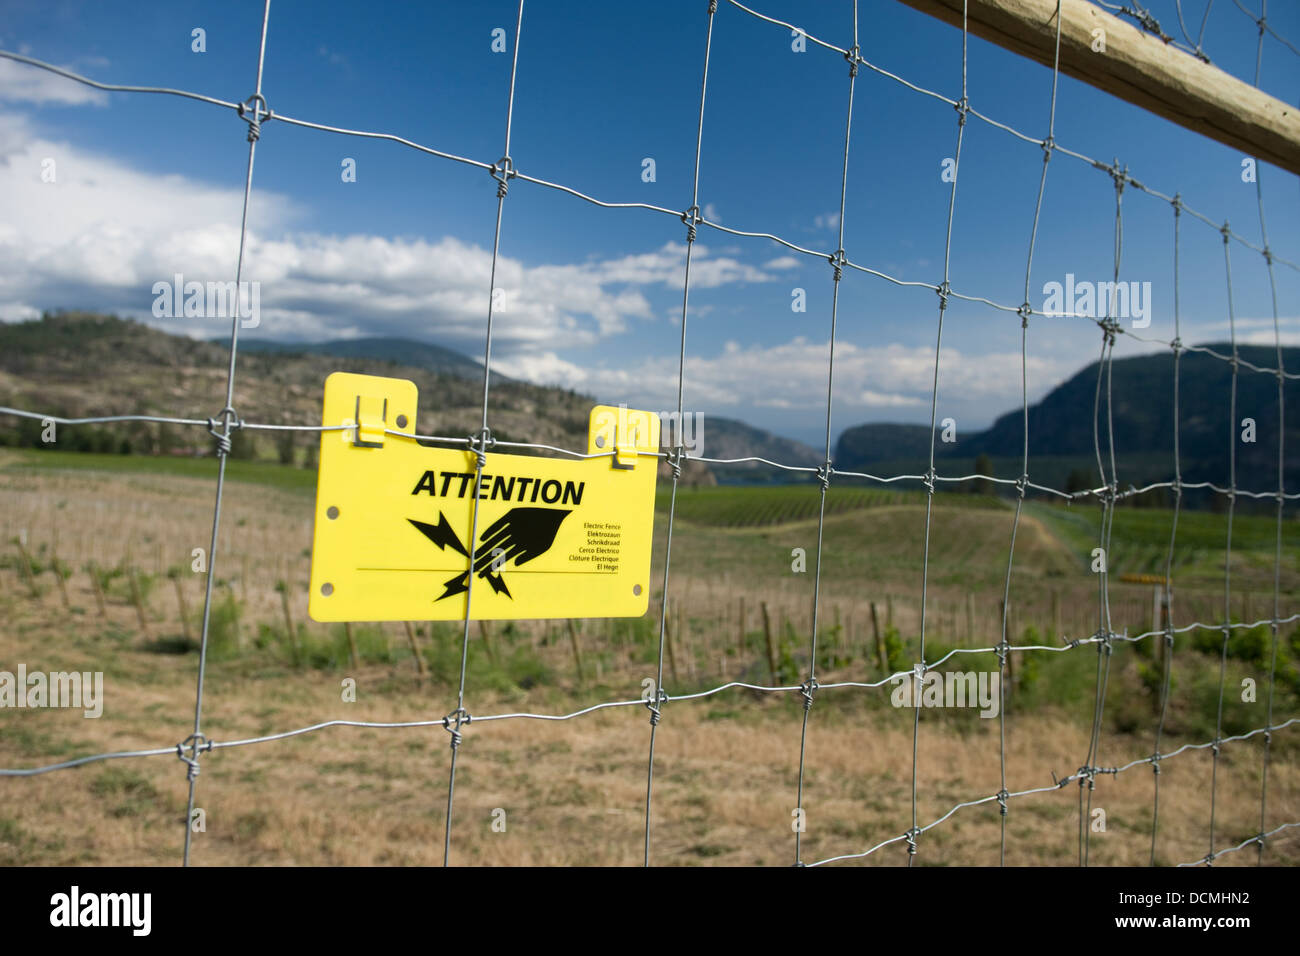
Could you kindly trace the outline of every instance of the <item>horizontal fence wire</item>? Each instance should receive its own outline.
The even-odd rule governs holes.
[[[799,831],[795,828],[796,864],[814,866],[865,858],[890,845],[907,843],[909,864],[916,858],[918,837],[951,818],[958,810],[997,803],[1002,815],[1001,859],[1005,862],[1007,801],[1061,789],[1076,781],[1080,786],[1080,862],[1087,863],[1087,833],[1083,826],[1084,789],[1090,806],[1097,775],[1115,775],[1145,764],[1156,770],[1156,806],[1153,808],[1152,863],[1158,826],[1159,768],[1162,761],[1197,750],[1211,750],[1216,767],[1221,745],[1263,736],[1266,744],[1259,833],[1232,847],[1214,849],[1213,783],[1211,796],[1210,852],[1181,866],[1205,865],[1255,844],[1261,860],[1266,839],[1300,825],[1293,821],[1265,830],[1268,748],[1273,733],[1300,723],[1300,715],[1274,725],[1272,713],[1279,627],[1300,620],[1300,613],[1283,616],[1279,599],[1283,505],[1300,497],[1282,486],[1284,445],[1280,434],[1278,489],[1258,492],[1237,487],[1234,467],[1227,488],[1207,481],[1183,481],[1178,447],[1178,430],[1175,422],[1174,480],[1119,488],[1113,447],[1110,380],[1115,337],[1129,334],[1134,340],[1171,347],[1175,358],[1174,396],[1177,419],[1178,360],[1183,352],[1196,352],[1230,364],[1234,394],[1240,369],[1277,377],[1280,410],[1286,381],[1300,378],[1282,367],[1281,339],[1277,333],[1277,367],[1258,366],[1239,358],[1234,337],[1232,355],[1182,343],[1178,334],[1177,230],[1175,231],[1175,338],[1167,342],[1125,329],[1111,317],[1062,316],[1093,321],[1103,334],[1102,358],[1098,364],[1097,405],[1093,428],[1101,485],[1080,491],[1067,491],[1030,480],[1025,342],[1030,318],[1036,314],[1027,297],[1048,164],[1058,152],[1110,176],[1116,190],[1115,275],[1118,278],[1123,228],[1120,200],[1126,188],[1170,204],[1177,226],[1183,212],[1223,235],[1231,304],[1231,267],[1227,252],[1231,242],[1263,256],[1273,289],[1274,323],[1278,332],[1274,265],[1300,272],[1300,265],[1271,251],[1264,223],[1263,199],[1257,179],[1262,245],[1238,234],[1187,205],[1177,193],[1171,196],[1136,179],[1119,162],[1105,163],[1055,142],[1054,121],[1059,76],[1059,3],[1056,59],[1052,77],[1052,114],[1044,139],[1020,131],[975,109],[970,103],[966,82],[967,27],[963,9],[961,95],[958,100],[912,82],[866,59],[857,44],[858,10],[853,2],[853,45],[841,47],[736,1],[726,4],[757,20],[792,31],[815,46],[842,56],[850,66],[843,177],[841,184],[840,247],[834,251],[810,249],[773,233],[728,227],[705,218],[699,210],[699,164],[703,141],[709,55],[719,0],[710,0],[695,155],[694,196],[685,212],[642,202],[605,201],[573,187],[519,171],[509,151],[524,2],[519,1],[503,157],[488,163],[415,142],[397,134],[340,127],[274,113],[261,93],[270,0],[265,0],[255,93],[239,103],[178,89],[100,82],[26,55],[0,50],[0,56],[103,91],[176,96],[232,110],[248,125],[248,159],[236,283],[243,267],[254,156],[262,124],[273,121],[342,136],[381,139],[445,160],[488,171],[498,183],[493,266],[500,251],[501,219],[509,182],[517,180],[552,189],[604,209],[639,209],[680,219],[688,230],[678,375],[678,414],[682,415],[691,249],[699,227],[724,234],[770,240],[794,252],[826,260],[833,269],[836,293],[844,270],[854,270],[902,287],[925,288],[939,294],[929,470],[924,474],[878,475],[834,467],[830,450],[835,321],[834,297],[827,371],[826,461],[819,467],[775,461],[756,455],[727,459],[687,455],[679,434],[677,447],[634,454],[666,460],[672,471],[657,677],[653,694],[632,700],[601,701],[562,715],[524,712],[475,715],[465,708],[466,666],[471,602],[467,598],[457,707],[447,717],[392,722],[329,720],[275,734],[218,742],[201,733],[205,661],[217,536],[230,435],[239,429],[309,433],[353,430],[354,427],[243,422],[233,407],[239,305],[232,320],[225,406],[216,418],[196,419],[155,415],[104,415],[75,418],[0,406],[0,414],[62,425],[153,423],[204,428],[213,435],[219,467],[204,613],[193,734],[174,746],[88,755],[35,768],[0,769],[0,777],[30,777],[104,761],[174,755],[188,766],[189,806],[192,812],[200,753],[272,743],[336,727],[387,729],[442,727],[452,735],[444,863],[449,860],[456,753],[464,726],[507,720],[565,721],[613,708],[645,706],[651,712],[650,761],[646,801],[645,863],[650,859],[654,737],[666,703],[704,699],[732,689],[775,694],[800,693],[805,709],[799,757],[799,804],[801,805],[808,719],[815,691],[882,688],[887,684],[923,679],[957,654],[996,654],[1004,674],[1009,653],[1060,653],[1096,645],[1098,665],[1092,739],[1085,764],[1051,785],[1010,792],[1006,788],[1006,720],[1000,721],[1002,789],[996,794],[958,803],[937,819],[919,827],[917,819],[916,764],[919,704],[913,725],[912,828],[861,852],[838,855],[805,864],[799,859]],[[1108,576],[1104,570],[1099,579],[1098,629],[1091,635],[1063,640],[1061,645],[1011,644],[1004,602],[1001,640],[996,646],[954,649],[930,663],[925,660],[925,577],[928,567],[931,503],[938,484],[982,480],[1018,491],[1003,597],[1007,603],[1015,557],[1015,528],[1029,490],[1068,500],[1095,498],[1103,506],[1102,547],[1109,549],[1114,507],[1121,500],[1164,488],[1174,493],[1175,511],[1163,589],[1166,605],[1172,586],[1172,555],[1176,543],[1178,508],[1185,490],[1206,490],[1228,498],[1228,554],[1231,557],[1231,520],[1236,497],[1277,500],[1277,546],[1271,616],[1249,623],[1230,621],[1231,569],[1225,566],[1225,621],[1195,622],[1173,627],[1171,614],[1162,627],[1134,635],[1114,631],[1109,607]],[[848,182],[849,131],[852,129],[853,82],[861,68],[951,106],[958,112],[957,152],[969,116],[1043,150],[1044,165],[1037,196],[1025,281],[1025,303],[1015,306],[951,287],[947,277],[955,210],[956,183],[950,196],[944,278],[939,284],[902,279],[849,259],[843,247],[844,206]],[[672,528],[682,463],[757,464],[818,479],[821,489],[809,677],[800,685],[767,686],[734,680],[692,694],[670,695],[662,687]],[[885,484],[912,480],[925,486],[926,496],[926,560],[923,562],[920,661],[877,681],[817,682],[815,673],[825,495],[833,478],[859,479]],[[1113,644],[1159,638],[1172,650],[1174,636],[1198,630],[1223,632],[1223,656],[1232,630],[1271,626],[1273,661],[1269,677],[1269,714],[1265,726],[1227,738],[1221,735],[1223,676],[1219,692],[1220,722],[1213,740],[1160,752],[1172,654],[1166,653],[1159,729],[1153,753],[1118,766],[1100,766],[1096,756]],[[935,473],[935,410],[938,396],[938,364],[942,345],[942,322],[949,297],[1016,314],[1022,320],[1022,408],[1024,431],[1022,471],[1016,480],[977,475],[944,476]],[[585,460],[612,457],[617,452],[584,453],[549,444],[494,439],[489,426],[492,308],[489,300],[484,354],[482,429],[470,437],[435,436],[384,428],[385,435],[424,443],[460,447],[477,456],[477,472],[482,473],[486,453],[499,447],[541,451]],[[1177,12],[1185,43],[1168,36],[1145,8],[1100,4],[1135,20],[1143,29],[1208,62],[1203,49],[1204,19],[1194,42]],[[1266,1],[1258,16],[1234,0],[1260,29],[1255,74],[1258,83],[1264,35],[1300,53],[1268,24]],[[1099,422],[1104,380],[1110,479],[1103,459]],[[184,861],[190,862],[188,815]]]

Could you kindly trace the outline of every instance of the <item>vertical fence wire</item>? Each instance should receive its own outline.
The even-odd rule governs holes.
[[[657,728],[662,716],[662,704],[668,697],[662,692],[665,640],[670,584],[670,564],[675,507],[682,465],[685,458],[683,421],[684,369],[692,252],[698,225],[701,221],[699,203],[699,175],[709,64],[717,0],[709,0],[705,50],[700,93],[691,205],[681,217],[687,228],[687,243],[685,256],[680,337],[675,444],[669,460],[672,471],[672,484],[666,540],[656,682],[653,689],[654,699],[648,702],[651,726],[647,767],[646,805],[643,865],[649,867],[654,760]]]
[[[231,448],[231,432],[240,424],[233,406],[235,373],[242,306],[242,274],[248,227],[248,216],[257,141],[260,137],[260,122],[271,116],[261,95],[270,5],[270,0],[264,0],[255,89],[251,99],[251,116],[245,115],[245,107],[241,105],[240,114],[248,123],[248,152],[236,270],[236,303],[231,328],[225,402],[221,415],[221,432],[217,431],[216,421],[210,421],[209,429],[216,438],[218,465],[202,617],[192,736],[176,748],[178,755],[187,766],[188,791],[183,854],[183,866],[190,864],[197,777],[199,773],[199,754],[210,747],[202,733],[202,708],[213,593],[227,458]],[[185,744],[190,745],[190,757],[186,757],[184,751]]]
[[[1171,686],[1174,649],[1174,634],[1172,586],[1172,572],[1182,500],[1180,393],[1181,350],[1180,303],[1180,239],[1181,203],[1176,195],[1172,204],[1174,220],[1173,263],[1173,287],[1175,336],[1171,344],[1173,355],[1173,433],[1175,475],[1173,515],[1164,575],[1162,635],[1163,661],[1158,721],[1155,736],[1152,765],[1153,773],[1153,796],[1150,865],[1155,867],[1159,826],[1160,786],[1160,750],[1166,723]],[[1158,628],[1153,621],[1153,630]]]
[[[920,627],[918,663],[913,683],[913,727],[911,785],[911,827],[907,841],[908,867],[913,865],[917,852],[916,840],[920,833],[917,812],[917,772],[922,685],[926,667],[925,656],[929,557],[936,474],[935,468],[937,400],[944,318],[951,292],[950,275],[952,231],[964,133],[969,107],[967,80],[967,0],[963,1],[962,70],[962,95],[956,106],[958,127],[954,160],[954,175],[950,192],[946,225],[943,279],[938,291],[939,301],[931,400],[929,463],[925,478],[926,500],[923,546]]]
[[[1229,451],[1229,484],[1224,565],[1224,611],[1215,735],[1212,756],[1208,861],[1214,861],[1217,799],[1217,774],[1219,762],[1227,660],[1231,635],[1231,573],[1233,526],[1236,492],[1236,471],[1238,364],[1238,351],[1236,338],[1230,251],[1227,233],[1228,226],[1224,223],[1224,253],[1228,314],[1232,350],[1230,400],[1228,427]]]
[[[488,422],[496,272],[498,263],[504,204],[508,191],[508,183],[515,173],[510,153],[510,143],[524,0],[519,0],[509,87],[503,157],[490,171],[498,185],[485,338],[481,420],[478,436],[471,436],[470,449],[476,453],[474,495],[471,505],[471,530],[468,547],[468,570],[457,700],[457,707],[444,721],[444,728],[449,731],[451,752],[445,820],[443,866],[449,866],[451,832],[458,754],[462,739],[460,727],[471,719],[464,706],[470,631],[472,593],[475,576],[479,510],[478,493],[486,463],[486,452],[493,442]]]
[[[858,43],[858,3],[853,1],[853,23],[854,41],[846,58],[849,63],[849,88],[843,152],[837,252],[831,259],[833,281],[828,356],[824,464],[818,475],[820,486],[808,677],[801,689],[803,708],[797,781],[796,812],[801,816],[795,828],[795,865],[801,865],[801,837],[805,828],[806,812],[804,805],[804,777],[809,716],[817,686],[816,671],[821,575],[822,568],[826,497],[833,468],[832,453],[832,421],[835,349],[840,282],[843,275],[845,218],[854,96],[860,51]]]
[[[1279,638],[1280,584],[1282,560],[1283,511],[1285,502],[1284,464],[1285,460],[1285,411],[1284,396],[1285,376],[1273,255],[1270,249],[1262,192],[1260,163],[1256,158],[1255,165],[1257,206],[1263,252],[1269,282],[1277,364],[1278,398],[1278,480],[1273,593],[1273,619],[1270,623],[1271,645],[1266,711],[1264,742],[1261,766],[1260,823],[1257,847],[1257,865],[1262,865],[1266,839],[1267,791],[1270,764],[1275,686]],[[1254,85],[1259,88],[1264,35],[1266,31],[1267,0],[1262,1],[1254,79]]]
[[[1115,190],[1113,278],[1107,301],[1105,317],[1100,324],[1103,335],[1093,419],[1094,445],[1100,476],[1105,487],[1100,537],[1100,568],[1098,572],[1099,636],[1093,718],[1088,755],[1080,782],[1080,808],[1079,821],[1080,865],[1087,866],[1089,861],[1092,807],[1096,786],[1097,763],[1113,647],[1113,631],[1109,589],[1109,580],[1112,551],[1111,543],[1118,489],[1113,420],[1113,350],[1119,326],[1116,316],[1119,276],[1122,258],[1123,229],[1122,200],[1127,174],[1116,159],[1111,169]],[[1110,477],[1108,482],[1100,446],[1099,424],[1103,376],[1106,384],[1107,441]],[[1086,788],[1086,813],[1083,797]]]
[[[1009,646],[1008,622],[1011,578],[1014,565],[1016,540],[1023,508],[1025,491],[1028,483],[1029,427],[1027,392],[1027,334],[1029,317],[1032,312],[1029,297],[1034,252],[1036,244],[1048,169],[1053,150],[1057,93],[1058,88],[1061,20],[1058,0],[1055,18],[1057,22],[1047,138],[1042,142],[1043,161],[1032,224],[1026,263],[1023,304],[1020,309],[1021,327],[1020,355],[1022,408],[1022,467],[1017,487],[1018,493],[1013,519],[1003,591],[1001,623],[1001,639],[998,646],[999,676],[999,782],[998,800],[1000,813],[999,838],[999,865],[1004,867],[1006,856],[1006,827],[1009,810],[1006,771],[1006,687]],[[964,8],[963,44],[967,36]]]

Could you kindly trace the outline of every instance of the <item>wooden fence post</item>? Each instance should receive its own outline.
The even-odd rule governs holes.
[[[359,669],[359,663],[352,622],[345,622],[344,624],[346,637],[348,641],[351,666],[355,670]]]
[[[419,648],[412,622],[408,621],[404,621],[403,623],[416,664],[417,668],[417,675],[421,678],[425,677],[426,670],[424,660]]]
[[[777,661],[769,611],[766,602],[761,602],[761,607],[770,677],[772,685],[777,685]]]
[[[870,607],[875,648],[883,677],[890,673],[887,654],[880,628],[876,603],[872,600]]]
[[[566,621],[577,672],[579,683],[584,685],[585,681],[585,677],[582,659],[577,634],[577,630],[573,619],[570,618]]]

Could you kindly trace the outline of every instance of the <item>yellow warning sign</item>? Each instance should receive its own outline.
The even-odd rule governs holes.
[[[652,413],[597,405],[590,415],[587,453],[602,456],[583,460],[487,452],[480,476],[475,451],[424,444],[410,436],[416,433],[417,389],[413,381],[335,372],[325,381],[323,425],[343,428],[321,433],[309,606],[310,617],[320,622],[464,619],[468,598],[472,619],[641,616],[647,610],[660,421]]]

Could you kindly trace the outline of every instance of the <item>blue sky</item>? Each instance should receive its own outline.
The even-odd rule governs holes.
[[[43,71],[0,59],[0,319],[21,320],[53,307],[116,310],[184,335],[220,336],[225,321],[152,317],[154,281],[233,279],[246,156],[245,123],[224,109],[171,97],[96,92]],[[401,335],[482,355],[496,192],[488,173],[391,144],[309,130],[270,121],[258,146],[246,278],[261,282],[261,324],[240,336],[313,340],[362,335]],[[685,209],[690,201],[707,4],[700,0],[631,4],[532,1],[524,10],[511,152],[517,169],[602,199]],[[498,285],[505,293],[492,357],[506,373],[656,410],[675,407],[685,228],[676,218],[643,210],[603,210],[557,191],[515,180],[506,201]],[[516,12],[514,2],[364,4],[273,0],[263,90],[273,111],[316,122],[389,133],[487,163],[501,157]],[[817,251],[835,250],[848,78],[843,58],[814,44],[794,53],[789,32],[722,2],[715,20],[700,174],[700,202],[706,216],[734,229],[770,232]],[[764,239],[740,238],[704,228],[695,247],[687,341],[686,410],[735,417],[819,445],[823,437],[832,268]],[[106,82],[178,87],[236,102],[253,92],[262,4],[256,0],[119,4],[9,0],[0,14],[0,45]],[[904,280],[940,282],[950,187],[939,175],[957,140],[954,109],[863,69],[855,93],[843,245],[850,260]],[[1133,176],[1259,242],[1254,185],[1241,182],[1241,155],[1063,76],[1057,106],[1056,142],[1092,156],[1127,163]],[[850,270],[841,283],[833,431],[866,421],[928,421],[938,296]],[[952,287],[1013,306],[1024,298],[1025,265],[1042,150],[974,118],[966,125],[953,231]],[[1111,278],[1115,194],[1108,176],[1060,153],[1050,163],[1029,299],[1041,309],[1044,283]],[[1015,315],[955,300],[945,319],[938,413],[974,430],[1020,403],[1020,323]],[[954,99],[961,94],[961,32],[889,0],[862,0],[860,45],[867,61]],[[975,109],[1033,136],[1046,133],[1051,71],[971,38],[968,94]],[[1172,211],[1165,201],[1126,191],[1122,280],[1151,283],[1151,324],[1141,335],[1173,338]],[[1223,242],[1215,229],[1183,217],[1181,291],[1184,340],[1228,340]],[[1085,319],[1035,317],[1028,332],[1030,401],[1097,357],[1101,333]],[[1238,341],[1273,342],[1272,313],[1263,258],[1235,242],[1231,248]],[[1226,72],[1253,79],[1257,28],[1231,2],[1213,5],[1204,48]],[[852,3],[755,0],[755,9],[843,47],[852,43]],[[1297,177],[1260,165],[1272,249],[1300,263]],[[1300,56],[1267,36],[1261,86],[1291,104],[1300,100]],[[1276,269],[1284,341],[1300,344],[1300,274]],[[1273,3],[1269,21],[1282,36],[1300,43],[1300,5]],[[1172,3],[1148,3],[1167,31],[1179,35]],[[1155,348],[1121,336],[1116,356]],[[1195,30],[1205,3],[1189,0],[1183,10]],[[493,29],[506,29],[508,52],[491,51]],[[193,28],[206,30],[206,53],[191,52]],[[357,182],[341,181],[343,159],[356,160]],[[807,311],[791,311],[792,289],[805,289]],[[57,161],[55,183],[39,179],[45,158]],[[656,182],[641,181],[644,158],[655,159]]]

